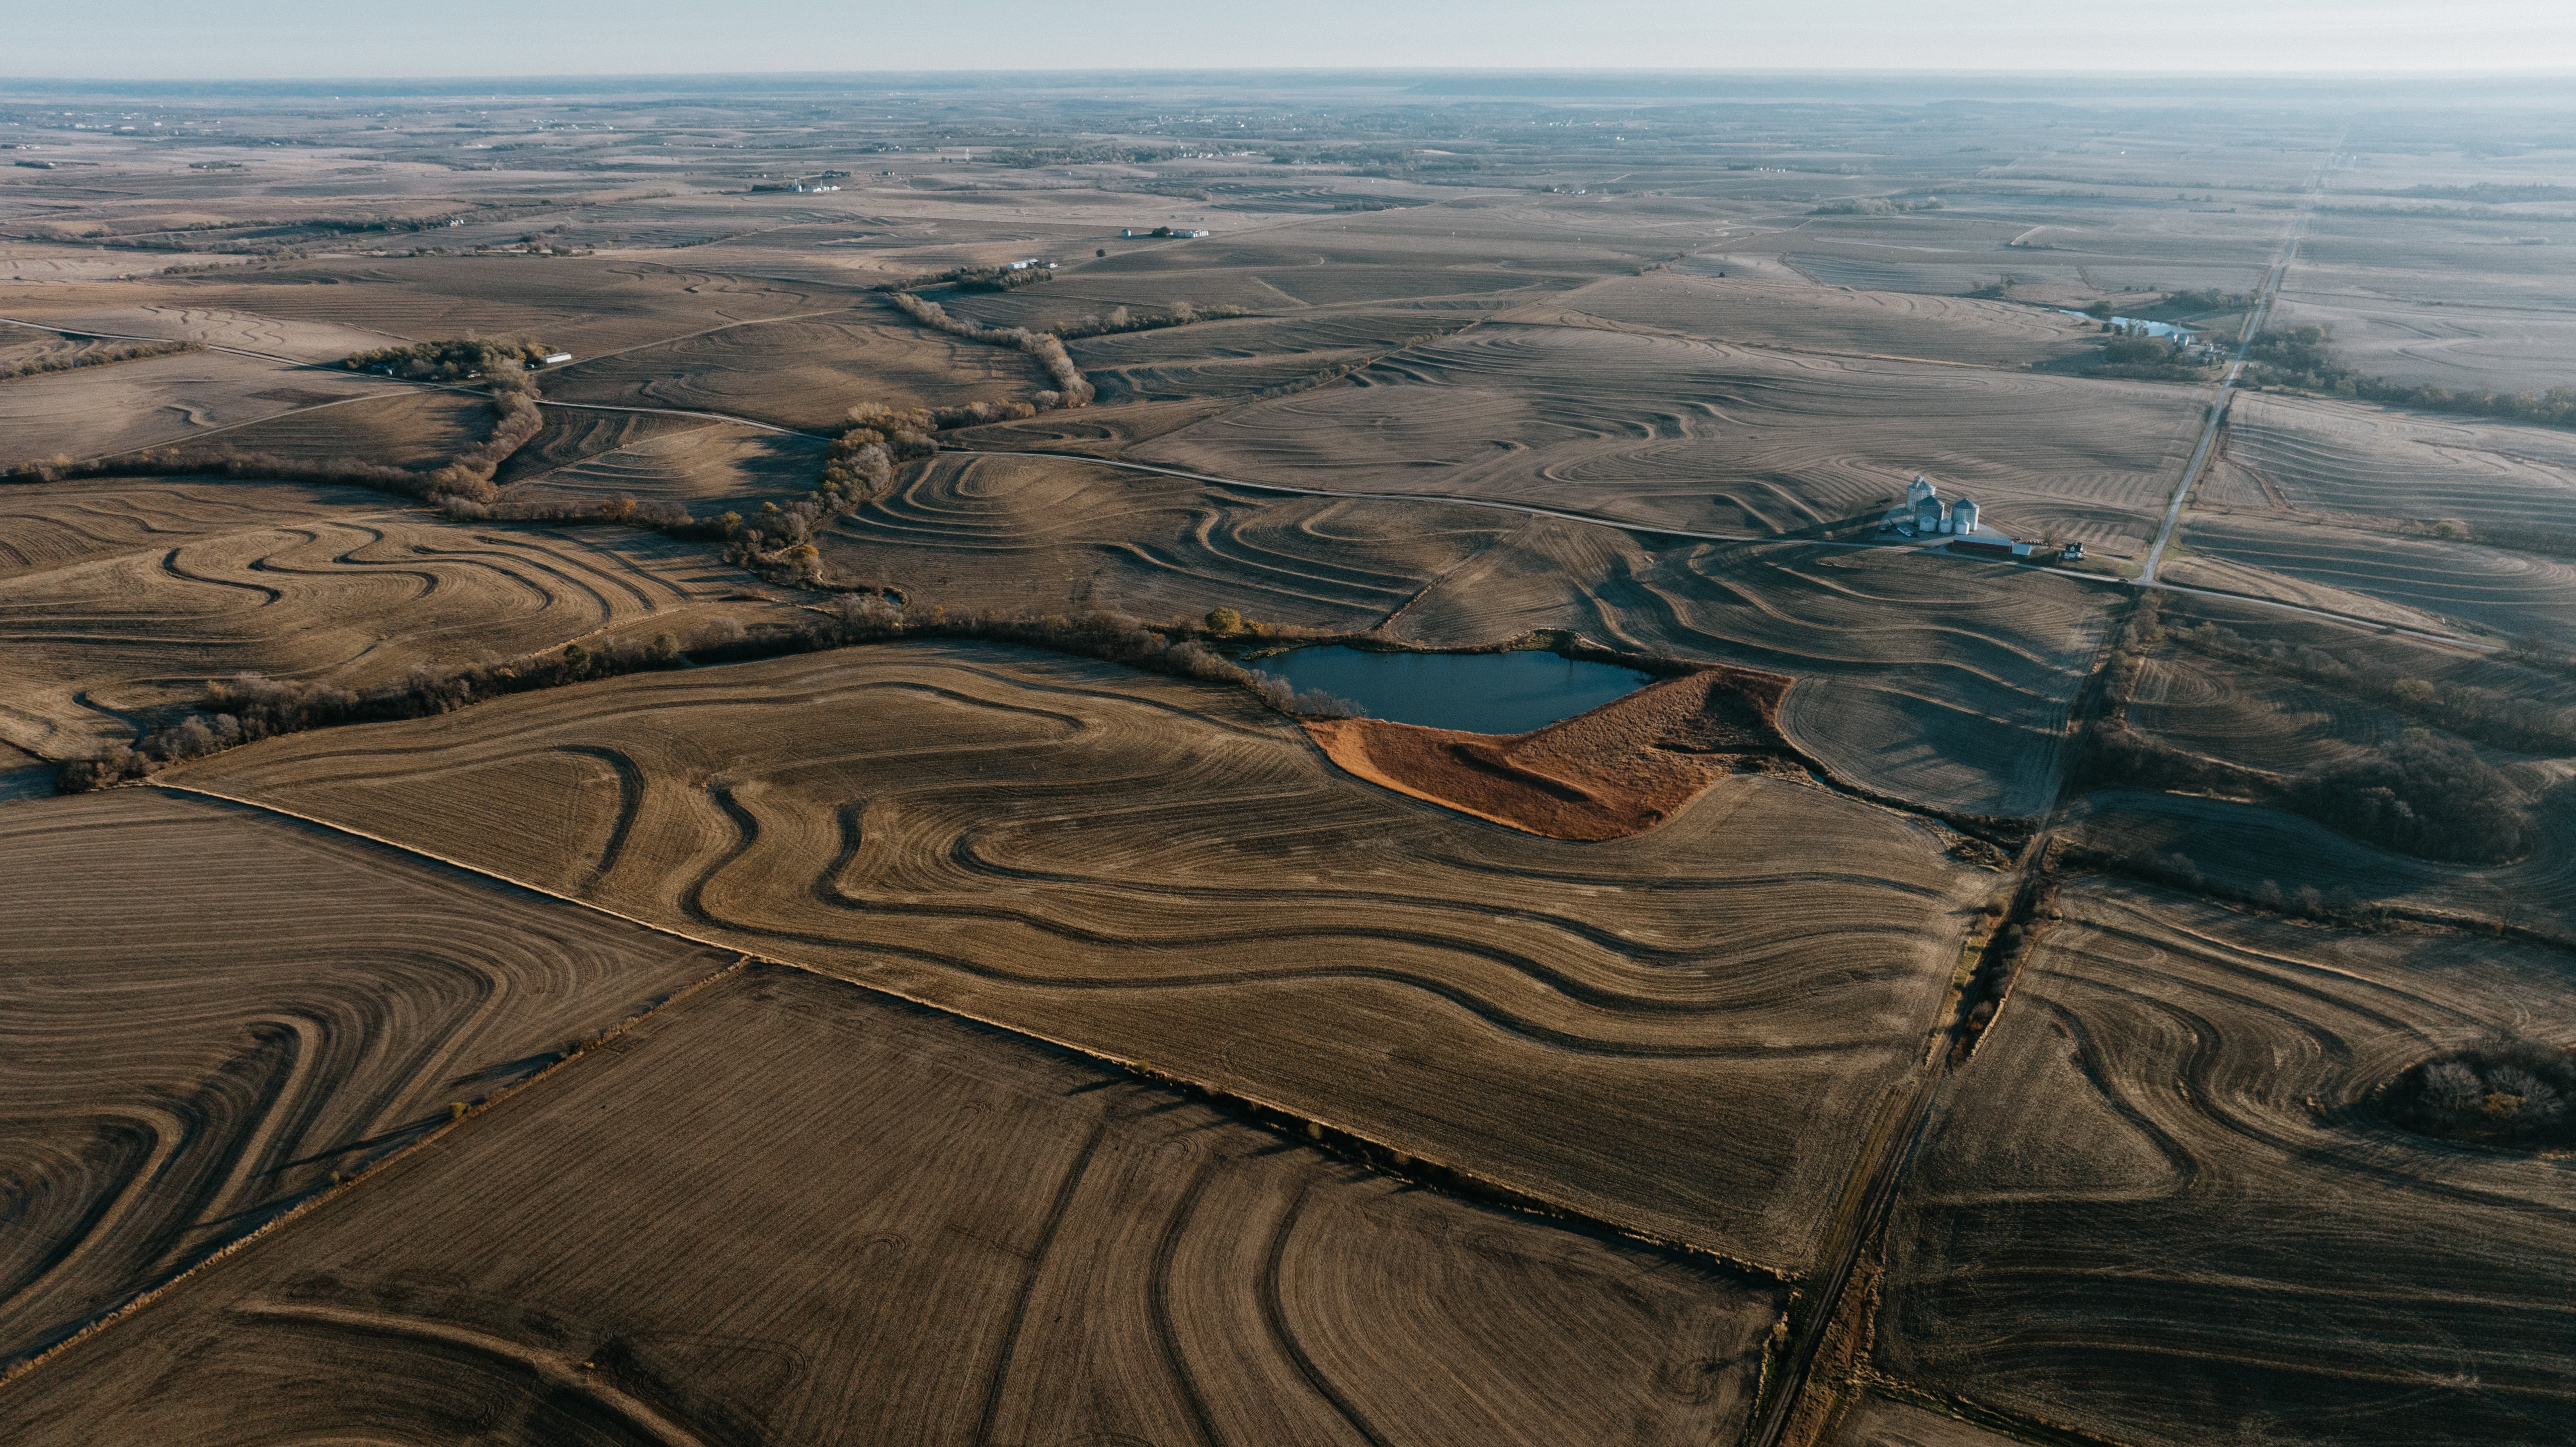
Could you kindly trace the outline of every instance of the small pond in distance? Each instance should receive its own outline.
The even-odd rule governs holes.
[[[1301,691],[1319,689],[1358,704],[1372,717],[1411,724],[1491,734],[1521,734],[1599,706],[1657,680],[1654,676],[1616,665],[1567,659],[1542,650],[1470,655],[1380,652],[1326,645],[1248,661],[1251,667],[1284,679]]]

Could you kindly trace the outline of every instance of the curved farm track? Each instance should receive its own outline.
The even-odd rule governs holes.
[[[526,695],[437,720],[292,738],[188,767],[174,779],[335,821],[776,958],[794,960],[1236,1090],[1596,1214],[1794,1270],[1855,1147],[1831,1122],[1868,1111],[1910,1060],[1948,974],[1955,916],[1980,886],[1919,823],[1813,788],[1748,776],[1725,780],[1648,837],[1576,846],[1486,824],[1340,776],[1294,729],[1234,692],[1003,647],[893,645]]]

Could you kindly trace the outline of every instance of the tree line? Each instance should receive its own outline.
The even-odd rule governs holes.
[[[2455,392],[2435,384],[2402,384],[2349,367],[2334,353],[2332,326],[2327,324],[2305,324],[2264,331],[2247,350],[2249,380],[2258,383],[2404,407],[2493,417],[2554,427],[2576,427],[2576,388],[2561,386],[2538,392],[2511,393],[2488,390]]]
[[[1121,305],[1104,314],[1089,314],[1073,320],[1051,324],[1045,330],[1064,340],[1076,340],[1099,336],[1183,326],[1202,321],[1234,318],[1250,314],[1247,309],[1228,305],[1201,307],[1182,300],[1164,312],[1138,312]]]
[[[762,659],[914,637],[1007,642],[1111,661],[1159,674],[1235,686],[1282,713],[1304,717],[1352,717],[1357,707],[1322,691],[1301,692],[1285,681],[1245,666],[1207,647],[1189,622],[1158,626],[1106,610],[1081,616],[983,612],[951,615],[943,606],[908,612],[873,594],[837,597],[795,626],[752,632],[733,619],[719,619],[686,637],[667,630],[646,641],[613,637],[587,647],[577,642],[546,652],[445,668],[417,664],[398,682],[360,692],[323,682],[275,680],[252,674],[210,684],[188,716],[140,738],[58,766],[56,786],[61,793],[79,793],[149,778],[163,768],[261,739],[338,725],[433,716],[512,694],[644,671]]]
[[[40,355],[0,365],[0,381],[95,366],[203,350],[202,345],[194,342],[171,340],[114,344],[63,354]],[[75,341],[87,339],[70,336]]]
[[[1055,389],[1037,392],[1031,400],[1037,410],[1087,406],[1095,397],[1094,389],[1073,362],[1056,335],[1019,328],[994,328],[951,316],[937,303],[928,301],[908,291],[896,291],[889,298],[896,307],[926,326],[970,341],[1014,347],[1038,361],[1056,383]]]

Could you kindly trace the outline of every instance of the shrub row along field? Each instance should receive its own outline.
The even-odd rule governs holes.
[[[1947,490],[1977,497],[1995,526],[2026,535],[2051,533],[2101,546],[2142,546],[2195,440],[2201,398],[2180,389],[1853,358],[1789,356],[1594,324],[1549,326],[1495,322],[1410,350],[1344,383],[1235,409],[1132,449],[1132,457],[1245,480],[1340,489],[1478,496],[1608,516],[1649,526],[1771,534],[1877,518],[1916,472],[1930,472]]]
[[[1752,776],[1724,780],[1652,835],[1587,846],[1535,838],[1341,777],[1291,725],[1243,692],[999,646],[909,643],[623,679],[502,700],[437,718],[296,736],[183,766],[165,776],[292,807],[768,955],[813,965],[1244,1093],[1604,1217],[1788,1270],[1800,1269],[1879,1098],[1915,1055],[1954,958],[1955,920],[1979,877],[1943,857],[1944,841],[1916,823],[1820,790]],[[616,787],[591,788],[604,760]]]
[[[2005,1012],[1964,1075],[1889,1228],[1887,1304],[1878,1317],[1885,1365],[2004,1408],[2135,1444],[2199,1444],[2295,1423],[2305,1439],[2465,1444],[2565,1439],[2576,1427],[2576,1346],[2566,1322],[2576,1276],[2576,1203],[2563,1162],[2440,1144],[2386,1122],[2376,1093],[2424,1060],[2503,1030],[2563,1040],[2576,1034],[2576,1002],[2559,953],[2464,935],[2336,936],[2124,887],[2085,884],[2060,894],[2066,921],[2046,931]]]
[[[133,790],[78,800],[13,802],[0,820],[0,897],[12,926],[0,940],[0,1148],[10,1229],[0,1236],[0,1366],[46,1348],[331,1183],[449,1119],[451,1102],[478,1100],[662,995],[722,968],[731,957],[244,808]]]
[[[192,698],[207,679],[245,672],[284,676],[327,674],[348,687],[395,679],[416,663],[460,662],[488,652],[525,653],[614,628],[657,629],[726,610],[717,600],[751,580],[694,546],[623,528],[571,532],[475,529],[394,510],[359,511],[354,491],[155,482],[58,484],[9,497],[21,511],[43,512],[54,525],[31,535],[70,554],[0,580],[0,738],[54,758],[84,755],[98,740],[130,737],[132,714]],[[199,533],[175,538],[153,530],[165,514],[180,513]],[[305,496],[326,501],[295,518],[286,503]]]
[[[1387,1442],[1454,1444],[1729,1440],[1742,1429],[1777,1304],[1772,1290],[1595,1236],[1405,1188],[1077,1056],[793,970],[757,965],[674,1003],[443,1141],[181,1287],[130,1324],[78,1346],[0,1400],[0,1431],[27,1445],[90,1440],[100,1419],[175,1447],[245,1440],[475,1436],[598,1443]]]

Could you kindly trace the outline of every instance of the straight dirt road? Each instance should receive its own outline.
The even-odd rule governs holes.
[[[2141,574],[2134,582],[2139,586],[2157,585],[2160,562],[2185,507],[2215,446],[2251,344],[2260,333],[2323,191],[2340,141],[2340,137],[2314,175],[2276,257],[2246,315],[2234,353],[2210,403],[2199,442],[2170,501],[2161,526],[2147,554]]]

